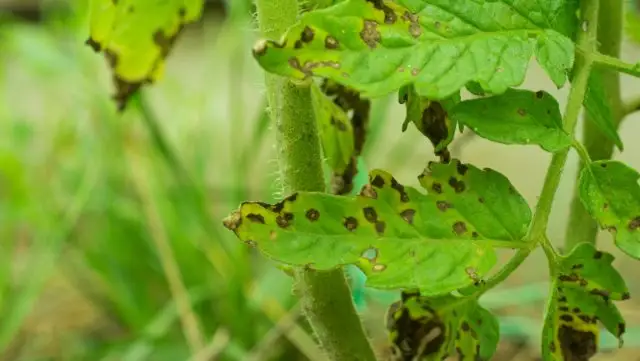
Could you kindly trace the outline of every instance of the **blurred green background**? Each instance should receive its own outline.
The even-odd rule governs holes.
[[[0,361],[73,360],[199,360],[323,360],[306,323],[301,319],[289,278],[272,263],[247,248],[222,227],[221,220],[243,200],[274,200],[280,196],[272,126],[265,112],[263,75],[251,57],[251,47],[257,38],[250,0],[209,1],[202,21],[185,29],[169,59],[163,79],[137,96],[124,114],[117,114],[110,98],[113,89],[106,61],[84,44],[88,34],[87,14],[88,0],[0,0]],[[500,316],[503,342],[496,360],[536,360],[541,317],[546,291],[546,262],[539,251],[503,285],[482,300]],[[408,185],[416,185],[416,176],[433,156],[429,143],[414,129],[399,131],[405,112],[393,97],[374,100],[371,130],[362,164],[387,169]],[[505,173],[533,206],[536,201],[549,157],[536,147],[497,145],[465,134],[453,145],[452,154],[481,167],[491,167]],[[385,348],[383,321],[384,309],[397,295],[364,289],[361,274],[349,269],[354,299],[377,349]],[[613,353],[618,343],[603,334],[601,359],[629,360],[640,355],[639,307],[633,299],[620,305],[629,323],[625,350]],[[577,161],[573,155],[564,177],[550,225],[550,236],[561,245]],[[639,116],[627,119],[621,131],[627,150],[617,157],[640,169]],[[600,245],[617,256],[617,264],[629,280],[633,298],[639,290],[638,265],[613,249],[609,235],[602,235]],[[526,87],[550,91],[564,103],[566,89],[556,89],[534,65]],[[624,78],[625,97],[634,98],[640,94],[640,81]],[[624,58],[640,60],[640,47],[626,41]]]

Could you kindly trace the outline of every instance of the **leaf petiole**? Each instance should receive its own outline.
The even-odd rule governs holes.
[[[588,164],[592,162],[592,160],[583,144],[578,141],[574,138],[572,142],[572,146],[576,151],[579,155],[582,161],[586,164]]]
[[[595,65],[602,67],[607,68],[621,72],[630,75],[637,77],[640,77],[640,63],[632,64],[624,61],[615,57],[607,55],[597,52],[590,54],[590,56]]]

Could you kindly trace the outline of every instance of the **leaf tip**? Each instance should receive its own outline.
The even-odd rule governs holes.
[[[225,218],[224,218],[222,222],[225,228],[235,232],[240,226],[242,222],[242,217],[240,211],[234,211],[234,212]]]
[[[264,39],[262,39],[255,43],[255,44],[252,49],[252,53],[255,58],[261,57],[262,56],[266,54],[268,46],[268,41]]]

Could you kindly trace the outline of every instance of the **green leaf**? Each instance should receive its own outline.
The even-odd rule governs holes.
[[[459,360],[466,361],[490,360],[497,348],[499,337],[499,325],[497,319],[488,311],[480,306],[474,298],[467,298],[455,297],[450,295],[431,298],[409,293],[403,291],[402,300],[392,303],[387,314],[387,327],[395,359],[404,360],[438,361],[443,360],[448,356],[457,355]]]
[[[508,144],[537,144],[551,153],[565,148],[571,145],[571,137],[562,129],[562,118],[557,101],[549,94],[543,91],[534,92],[526,90],[518,90],[512,89],[503,94],[489,97],[464,101],[452,109],[450,117],[467,126],[480,136],[493,141]]]
[[[576,16],[565,12],[566,1],[554,1],[552,5],[538,5],[525,1],[494,2],[484,1],[402,0],[397,2],[387,1],[347,0],[329,8],[306,13],[297,24],[290,29],[281,41],[261,41],[254,49],[254,55],[265,70],[282,75],[302,79],[314,76],[329,78],[360,91],[367,97],[376,97],[396,91],[404,85],[414,83],[418,94],[433,100],[443,99],[455,93],[472,80],[488,92],[498,94],[523,82],[528,64],[534,54],[559,87],[564,83],[567,70],[571,68],[574,60],[574,46],[570,39],[555,30],[565,31],[563,23]],[[561,13],[549,11],[556,8]]]
[[[579,192],[581,200],[589,213],[597,220],[601,227],[608,230],[614,234],[616,244],[622,251],[635,258],[640,259],[640,186],[638,182],[640,175],[637,171],[618,161],[598,161],[590,164],[582,169],[579,180]]]
[[[322,92],[318,86],[314,84],[311,88],[312,100],[318,126],[323,152],[329,166],[334,173],[342,174],[350,163],[354,152],[354,145],[353,128],[350,120],[345,112]]]
[[[581,243],[568,256],[560,258],[551,296],[547,310],[543,332],[543,360],[548,361],[560,361],[587,360],[597,352],[600,334],[597,322],[601,322],[605,328],[622,342],[621,337],[625,330],[625,322],[617,308],[610,300],[624,300],[629,298],[628,290],[621,276],[612,265],[614,258],[611,254],[598,251],[591,244]]]
[[[448,116],[448,112],[457,104],[460,102],[460,94],[457,93],[452,96],[441,101],[433,101],[418,95],[412,85],[401,87],[399,94],[401,103],[406,105],[406,117],[402,129],[404,133],[409,123],[413,123],[419,131],[433,143],[435,154],[442,153],[453,140],[457,126],[457,123]]]
[[[95,51],[104,53],[113,70],[116,89],[115,99],[121,110],[125,105],[126,101],[142,84],[155,81],[163,74],[164,62],[178,34],[184,25],[198,20],[201,16],[203,0],[169,0],[165,1],[145,0],[91,0],[90,36],[87,42]]]
[[[223,223],[248,245],[257,247],[268,257],[284,263],[322,270],[330,269],[348,264],[357,264],[368,276],[367,285],[376,288],[416,288],[426,295],[440,294],[475,284],[496,264],[495,247],[518,248],[527,245],[522,241],[531,218],[531,212],[525,201],[504,176],[490,169],[482,170],[455,160],[448,164],[433,164],[419,179],[429,192],[425,195],[414,188],[401,185],[388,173],[378,170],[371,171],[369,182],[357,196],[340,196],[311,192],[296,193],[273,205],[260,202],[246,202]]]
[[[600,131],[604,134],[622,151],[623,149],[623,144],[615,126],[612,111],[606,100],[607,96],[604,92],[605,89],[602,78],[602,70],[596,68],[591,72],[585,97],[583,102],[586,111],[588,115],[587,120],[593,122]]]

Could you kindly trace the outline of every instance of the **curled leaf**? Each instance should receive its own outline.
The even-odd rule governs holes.
[[[413,123],[420,132],[431,141],[434,147],[435,154],[441,157],[442,161],[449,162],[450,156],[447,147],[453,140],[457,126],[457,123],[447,114],[460,100],[460,94],[458,93],[451,97],[440,101],[430,100],[426,98],[419,96],[411,84],[400,89],[399,95],[401,103],[406,105],[406,116],[402,130],[405,131],[409,123]]]
[[[163,72],[164,62],[170,51],[176,38],[184,25],[196,21],[201,15],[203,2],[199,0],[170,0],[164,1],[142,0],[91,0],[90,35],[87,42],[95,51],[103,53],[111,66],[116,90],[114,97],[120,110],[124,108],[128,98],[144,84],[157,80]]]
[[[480,306],[474,298],[462,298],[449,295],[430,298],[422,296],[418,293],[403,292],[402,299],[391,305],[387,313],[387,327],[392,345],[392,353],[397,361],[412,360],[442,360],[454,355],[463,361],[473,361],[490,360],[496,350],[499,339],[499,326],[496,318],[488,311]]]
[[[598,251],[590,244],[584,243],[579,245],[567,256],[560,259],[554,282],[554,287],[548,306],[543,333],[543,355],[545,361],[587,361],[597,353],[600,334],[598,322],[602,323],[607,330],[622,341],[622,335],[625,331],[625,322],[612,300],[623,300],[629,298],[628,290],[621,276],[612,266],[613,256],[607,253]]]

